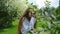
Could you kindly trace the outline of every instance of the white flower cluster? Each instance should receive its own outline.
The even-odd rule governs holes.
[[[38,29],[34,29],[27,33],[28,34],[43,34],[44,33],[44,29],[42,28],[36,28]]]

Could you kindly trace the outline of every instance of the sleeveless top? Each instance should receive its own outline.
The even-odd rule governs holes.
[[[34,25],[36,20],[37,19],[33,17],[32,16],[30,21],[26,18],[24,19],[22,29],[21,30],[22,34],[25,34],[32,29],[34,29]]]

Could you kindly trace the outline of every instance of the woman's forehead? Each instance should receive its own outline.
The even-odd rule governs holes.
[[[34,12],[31,8],[30,11],[30,12]]]
[[[29,9],[32,14],[34,12],[34,8],[32,7],[29,8]]]

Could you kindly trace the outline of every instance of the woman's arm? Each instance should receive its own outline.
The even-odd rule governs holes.
[[[36,14],[32,14],[32,15],[36,20]],[[34,26],[35,29],[36,27],[36,22],[38,21],[35,21]]]
[[[34,29],[35,22],[36,24],[36,18],[35,17],[31,17],[30,24],[32,29],[33,27]]]

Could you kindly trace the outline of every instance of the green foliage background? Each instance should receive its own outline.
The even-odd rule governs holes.
[[[46,4],[45,6],[47,7],[42,7],[39,10],[36,5],[33,5],[33,3],[29,3],[28,0],[24,0],[23,2],[22,0],[0,0],[0,34],[17,34],[18,33],[18,30],[17,29],[18,29],[18,22],[19,22],[19,19],[24,12],[28,7],[31,7],[31,11],[35,11],[36,12],[36,18],[37,18],[37,26],[36,26],[38,28],[39,27],[41,28],[41,27],[45,29],[44,31],[46,32],[46,34],[48,34],[48,32],[50,32],[50,34],[60,34],[60,24],[55,24],[55,21],[56,23],[60,23],[60,5],[57,7],[55,8],[54,7],[50,7],[50,2],[48,0],[46,0],[46,3],[45,4]],[[48,26],[48,23],[51,23],[51,28],[49,28],[50,26]],[[48,15],[45,14],[46,11],[48,13]],[[54,23],[51,23],[51,22],[54,22]],[[54,16],[51,15],[54,15]],[[54,16],[56,16],[54,17]],[[57,18],[55,19],[55,18]],[[43,11],[44,11],[44,12]],[[55,25],[54,24],[55,24]]]

